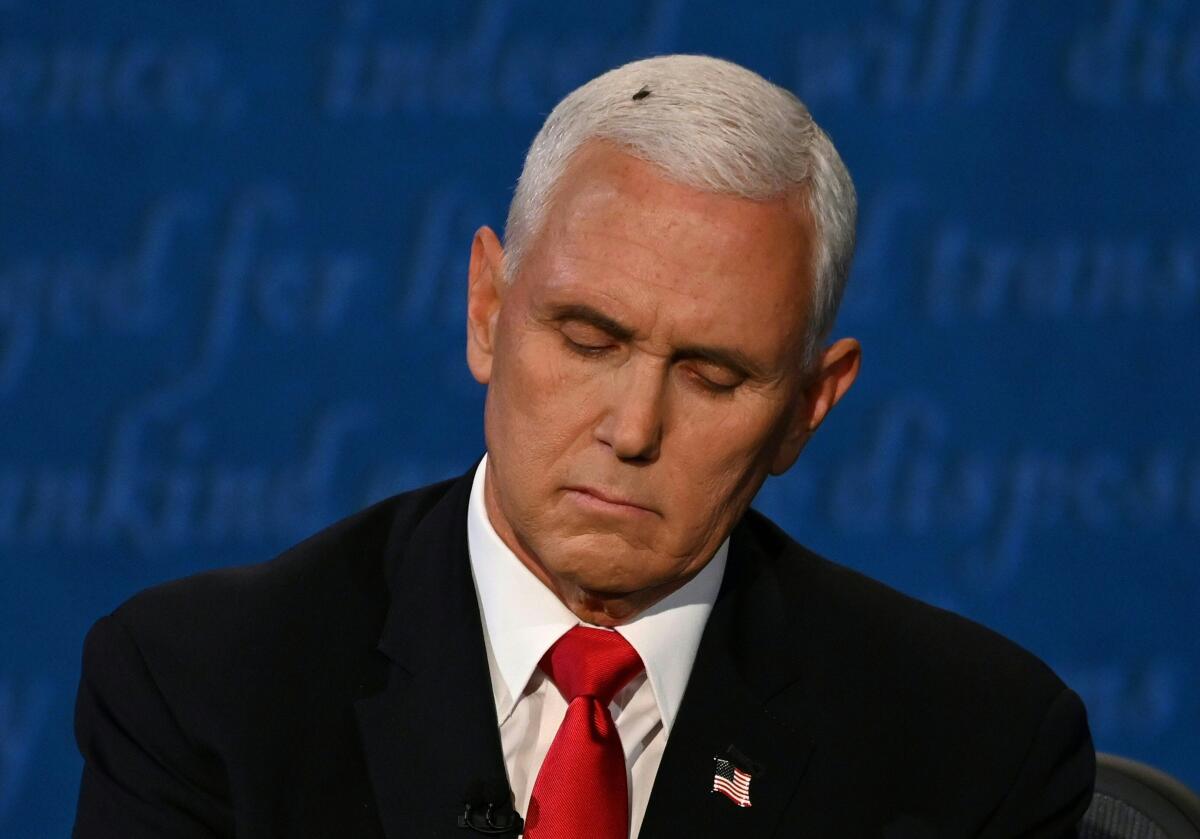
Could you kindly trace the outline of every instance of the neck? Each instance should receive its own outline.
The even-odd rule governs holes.
[[[574,614],[583,622],[597,626],[615,627],[629,622],[686,583],[691,577],[673,580],[657,586],[630,592],[601,592],[583,588],[569,578],[552,573],[539,558],[536,552],[516,534],[501,510],[490,471],[484,478],[485,511],[496,533],[522,564]]]

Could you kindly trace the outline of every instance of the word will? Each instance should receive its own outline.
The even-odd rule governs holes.
[[[1200,15],[1195,4],[1178,0],[1110,0],[1106,17],[1100,25],[1086,29],[1075,40],[1068,52],[1066,72],[1067,91],[1080,101],[1101,106],[1116,106],[1128,103],[1162,104],[1193,103],[1200,99]]]
[[[796,49],[796,92],[810,107],[831,103],[852,105],[870,103],[893,107],[907,104],[964,103],[977,101],[988,93],[993,77],[1007,12],[1008,0],[905,0],[889,3],[894,15],[870,17],[838,29],[802,34]]]

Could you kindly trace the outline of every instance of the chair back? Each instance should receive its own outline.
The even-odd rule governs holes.
[[[1100,752],[1097,756],[1096,782],[1092,802],[1080,825],[1079,839],[1200,839],[1200,798],[1175,778],[1146,764]]]

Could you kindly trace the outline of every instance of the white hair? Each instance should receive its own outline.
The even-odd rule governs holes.
[[[593,79],[566,96],[549,115],[531,145],[509,209],[505,232],[505,277],[510,283],[544,220],[555,186],[573,154],[589,139],[614,141],[631,155],[660,167],[669,181],[703,190],[762,200],[801,190],[815,225],[813,296],[804,360],[807,365],[832,328],[849,271],[854,245],[857,205],[853,183],[833,144],[794,94],[733,63],[707,56],[670,55],[631,62]]]

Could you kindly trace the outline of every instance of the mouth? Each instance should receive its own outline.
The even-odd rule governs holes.
[[[629,516],[658,515],[657,511],[612,492],[589,486],[570,486],[565,488],[567,495],[577,502],[590,509],[604,513]]]

